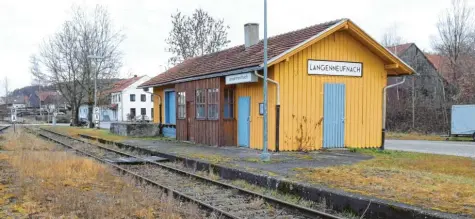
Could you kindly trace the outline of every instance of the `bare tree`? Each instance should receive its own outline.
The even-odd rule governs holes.
[[[473,42],[474,26],[471,24],[474,22],[473,15],[473,9],[468,6],[465,0],[452,0],[452,6],[442,13],[437,24],[438,36],[433,43],[434,49],[440,54],[448,58],[450,71],[452,75],[452,79],[454,82],[458,80],[461,69],[461,58],[470,53],[473,49]]]
[[[181,12],[171,15],[173,28],[170,32],[166,42],[168,45],[167,51],[172,53],[174,55],[169,60],[169,64],[174,65],[178,64],[186,59],[207,54],[218,51],[230,43],[227,37],[229,26],[224,25],[224,20],[219,20],[214,18],[202,9],[197,9],[191,16],[183,15]]]
[[[124,35],[119,31],[114,30],[110,18],[109,14],[105,8],[97,5],[94,10],[89,10],[79,7],[72,7],[72,18],[64,22],[61,29],[51,37],[44,41],[40,48],[38,59],[44,72],[32,72],[36,78],[40,78],[50,84],[54,84],[72,108],[73,121],[76,125],[80,105],[85,102],[89,105],[89,120],[92,121],[92,105],[94,98],[94,78],[97,74],[98,81],[116,77],[122,64],[121,62],[122,54],[119,49],[119,45],[124,40]],[[101,57],[102,58],[93,60],[89,58],[92,55]]]
[[[37,59],[36,55],[31,55],[30,58],[30,71],[33,76],[33,85],[37,85],[38,87],[38,95],[39,99],[42,91],[41,89],[44,84],[44,82],[43,78],[39,77],[34,77],[37,75],[41,75],[40,66],[38,58]],[[39,100],[40,116],[42,116],[42,106],[41,99],[40,99]]]
[[[8,77],[5,77],[4,80],[5,96],[5,103],[8,107],[9,99],[9,86]]]
[[[404,43],[404,42],[403,38],[399,35],[399,26],[395,23],[394,23],[386,29],[384,34],[383,35],[381,40],[381,44],[386,47],[391,47],[399,45]],[[391,51],[394,52],[396,51]]]

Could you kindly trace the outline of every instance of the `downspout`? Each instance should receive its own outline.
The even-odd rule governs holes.
[[[121,111],[121,122],[124,122],[124,117],[123,119],[124,112],[123,110],[125,101],[123,93],[123,91],[121,91],[120,95],[121,101],[118,103],[120,103]]]
[[[276,114],[276,128],[275,133],[276,131],[275,144],[276,152],[279,152],[279,141],[280,117],[280,86],[278,82],[273,80],[269,78],[267,78],[267,81],[272,83],[276,85],[277,91],[277,95]],[[254,74],[258,77],[263,79],[264,78],[263,76],[258,74],[258,71],[254,71]]]
[[[386,98],[387,89],[398,86],[404,83],[406,79],[404,76],[402,81],[395,84],[389,85],[384,87],[383,90],[383,111],[382,134],[382,138],[381,149],[384,150],[385,135],[386,119],[386,109],[387,105]]]

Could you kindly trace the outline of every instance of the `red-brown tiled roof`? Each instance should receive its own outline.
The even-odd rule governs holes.
[[[124,79],[117,82],[113,84],[111,89],[105,90],[102,92],[100,93],[104,94],[108,94],[113,93],[120,92],[128,87],[134,83],[139,80],[145,76],[138,76],[127,79]]]
[[[263,63],[263,39],[259,43],[248,48],[243,45],[234,47],[210,54],[194,58],[188,59],[163,73],[162,73],[139,86],[150,86],[172,82],[179,79],[210,74],[257,66]],[[300,44],[312,37],[326,30],[344,19],[337,20],[316,25],[295,31],[275,36],[268,39],[268,59],[271,59]]]
[[[415,43],[407,43],[405,44],[404,44],[388,47],[387,48],[389,51],[398,56],[399,56],[407,50],[410,46],[414,44]]]
[[[443,62],[444,62],[444,60],[443,56],[436,54],[426,54],[426,56],[429,60],[436,68],[439,72],[441,70]]]
[[[448,64],[449,64],[449,62],[448,58],[438,54],[426,54],[426,56],[436,69],[447,81],[452,82],[453,80],[453,74]]]
[[[50,96],[54,96],[58,95],[58,93],[54,91],[44,91],[42,92],[36,92],[37,96],[39,97],[40,101],[44,101]]]

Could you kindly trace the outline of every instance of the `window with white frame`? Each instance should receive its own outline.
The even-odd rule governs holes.
[[[218,107],[219,105],[219,90],[216,88],[211,88],[213,89],[208,89],[208,119],[218,119],[219,117]]]
[[[206,90],[204,89],[197,89],[196,92],[196,102],[195,100],[196,106],[196,118],[199,119],[205,119],[206,117],[205,113],[206,101]]]
[[[179,92],[177,93],[178,97],[178,119],[185,119],[186,117],[186,93],[184,92]]]

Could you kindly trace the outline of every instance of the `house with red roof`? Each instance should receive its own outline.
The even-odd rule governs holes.
[[[349,19],[340,19],[319,24],[268,38],[268,77],[267,134],[263,132],[265,111],[263,90],[264,54],[264,41],[259,39],[259,24],[244,24],[244,44],[202,56],[191,58],[156,76],[138,87],[152,89],[156,98],[154,122],[162,123],[164,134],[175,132],[178,140],[218,146],[234,146],[258,149],[263,149],[265,141],[270,151],[306,151],[327,148],[378,148],[383,146],[384,132],[383,118],[384,92],[388,77],[409,75],[415,72],[411,67],[375,40]]]
[[[149,76],[140,76],[134,75],[132,78],[124,79],[118,81],[114,83],[107,89],[100,91],[100,97],[106,102],[100,102],[101,112],[100,117],[100,121],[129,121],[139,119],[149,120],[149,121],[153,120],[153,101],[152,94],[144,91],[143,89],[138,89],[137,86],[151,79]],[[79,118],[87,119],[89,111],[89,107],[86,105],[80,107],[79,112]]]

